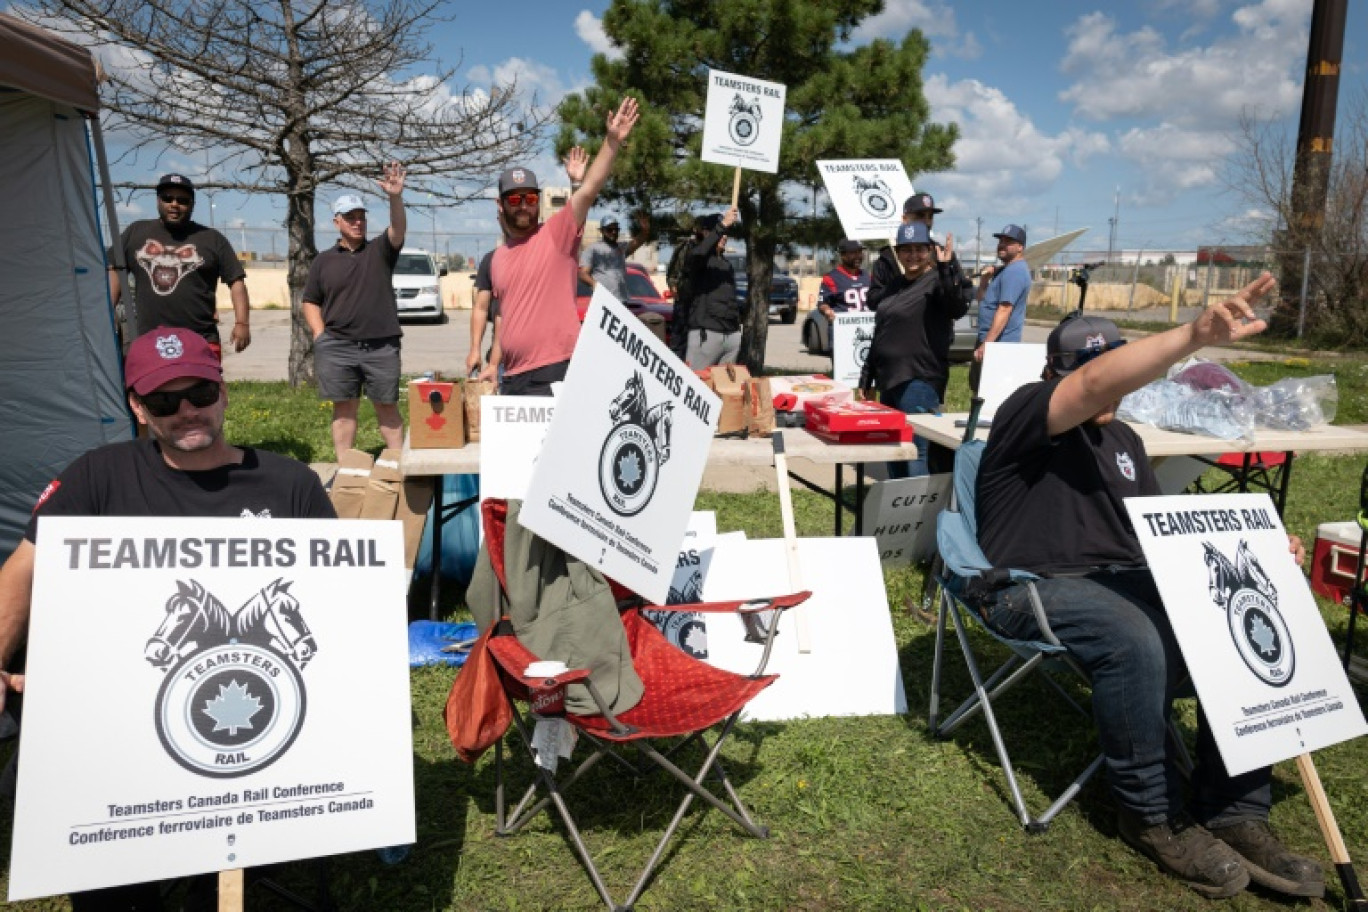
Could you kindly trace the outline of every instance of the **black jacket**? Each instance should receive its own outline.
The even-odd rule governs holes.
[[[859,381],[862,388],[875,387],[887,391],[910,380],[921,380],[931,384],[943,398],[949,371],[949,353],[954,321],[966,313],[968,306],[955,281],[952,263],[938,263],[937,267],[910,281],[900,274],[890,286],[876,314],[873,342]]]
[[[690,278],[690,290],[693,295],[690,311],[689,325],[691,329],[701,329],[727,333],[738,332],[741,327],[741,309],[736,300],[735,274],[732,264],[716,250],[725,234],[720,230],[712,230],[691,247],[687,255],[686,270]]]

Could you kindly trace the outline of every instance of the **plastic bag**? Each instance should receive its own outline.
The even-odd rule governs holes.
[[[1303,378],[1285,378],[1266,387],[1255,388],[1250,398],[1256,414],[1256,423],[1262,427],[1286,430],[1305,430],[1333,422],[1337,410],[1338,400],[1337,384],[1334,375],[1317,375]]]

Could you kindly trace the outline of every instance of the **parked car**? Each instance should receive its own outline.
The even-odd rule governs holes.
[[[401,321],[408,319],[420,319],[441,323],[445,318],[440,286],[440,277],[449,273],[445,266],[438,267],[434,257],[425,250],[405,247],[400,253],[393,272],[392,281],[398,314]]]
[[[952,363],[960,363],[972,360],[977,338],[977,309],[971,305],[970,311],[956,322],[954,328],[955,332],[948,357]],[[815,307],[808,314],[802,327],[802,343],[811,355],[831,355],[831,322]]]
[[[785,324],[793,324],[796,320],[799,298],[799,289],[797,281],[790,275],[777,269],[772,273],[769,301],[769,314],[772,318],[776,316]],[[745,257],[736,255],[727,257],[734,267],[737,299],[743,306],[748,304],[748,293],[749,279]]]
[[[647,270],[637,263],[629,262],[626,266],[628,300],[623,302],[626,307],[639,317],[644,313],[654,313],[662,317],[668,326],[673,314],[673,304],[660,293],[651,279]],[[583,322],[592,294],[592,288],[582,281],[577,281],[576,304],[579,320]]]

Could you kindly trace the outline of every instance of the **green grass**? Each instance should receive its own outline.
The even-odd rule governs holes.
[[[922,592],[922,570],[904,567],[885,571],[886,591],[909,707],[907,717],[833,718],[740,726],[723,756],[741,794],[772,834],[766,841],[744,837],[720,815],[693,810],[639,909],[794,910],[1209,910],[1216,907],[1159,873],[1116,839],[1112,807],[1103,784],[1092,783],[1043,836],[1026,835],[1015,821],[986,729],[977,721],[942,743],[925,732],[933,631],[902,607]],[[588,910],[602,908],[557,824],[544,816],[519,836],[494,837],[493,751],[471,767],[456,760],[443,726],[442,710],[454,673],[426,668],[411,674],[419,844],[410,860],[389,868],[368,851],[329,861],[333,894],[346,910]],[[664,778],[636,780],[603,763],[573,790],[581,823],[613,895],[624,896],[674,809],[676,792]],[[1073,716],[1051,691],[1037,683],[1008,696],[1004,716],[1029,802],[1036,807],[1064,786],[1096,749],[1090,723]],[[232,384],[231,438],[314,460],[331,458],[326,415],[309,393],[289,393],[282,384]],[[1318,522],[1354,516],[1364,456],[1307,454],[1295,460],[1286,525],[1309,540]],[[1276,768],[1274,822],[1290,846],[1325,861],[1331,890],[1325,901],[1285,902],[1250,891],[1220,905],[1221,910],[1334,909],[1343,901],[1295,767],[1284,762]],[[1361,740],[1319,752],[1315,760],[1352,856],[1368,858],[1368,743]],[[778,499],[772,494],[703,493],[697,507],[717,511],[719,530],[744,529],[752,538],[780,535]],[[802,535],[830,535],[830,505],[813,493],[794,493],[796,521]],[[1362,367],[1341,375],[1341,420],[1361,421],[1366,379]],[[313,867],[288,863],[271,872],[289,887],[311,896]],[[1256,382],[1324,366],[1239,366],[1238,371]],[[290,908],[261,888],[251,888],[246,905],[254,911]],[[1321,604],[1332,637],[1342,639],[1347,613],[1338,605]],[[946,686],[954,698],[966,693],[967,679],[951,661]],[[0,808],[0,857],[7,857],[12,811]],[[15,904],[19,910],[66,909],[65,899]],[[952,409],[964,394],[963,367],[951,378]],[[361,445],[376,450],[380,441],[371,416]],[[529,778],[520,767],[510,791],[516,794]]]

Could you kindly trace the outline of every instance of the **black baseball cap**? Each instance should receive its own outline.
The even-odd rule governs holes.
[[[191,180],[182,174],[170,173],[160,177],[156,188],[157,192],[166,187],[177,187],[187,191],[193,196],[195,192],[194,186]]]
[[[695,221],[695,227],[705,232],[712,231],[720,226],[722,215],[714,213],[701,216]]]
[[[529,169],[521,167],[506,169],[500,176],[498,184],[498,192],[500,196],[512,191],[540,190],[535,173]]]
[[[944,211],[935,206],[934,198],[929,194],[923,193],[916,193],[905,200],[903,208],[904,214],[911,214],[922,212],[940,213]]]
[[[837,246],[838,253],[849,253],[863,250],[863,245],[860,241],[852,239],[843,239]]]
[[[1126,344],[1115,323],[1105,318],[1087,315],[1075,311],[1063,319],[1051,332],[1047,341],[1047,362],[1051,371],[1057,375],[1066,375],[1099,355]]]

